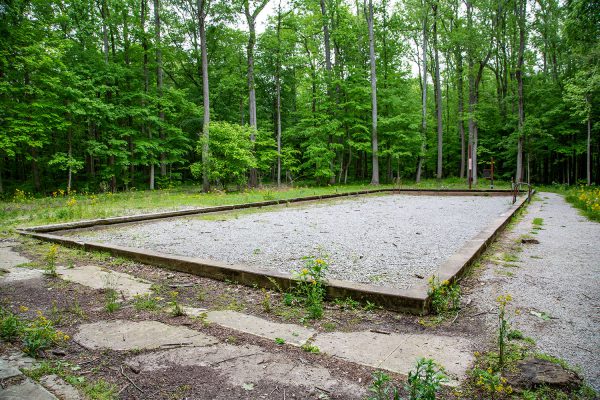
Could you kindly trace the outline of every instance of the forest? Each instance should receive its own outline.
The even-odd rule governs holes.
[[[356,0],[7,0],[0,3],[0,194],[11,195],[16,190],[40,194],[56,191],[102,192],[165,188],[185,182],[201,182],[203,189],[309,182],[320,185],[359,182],[377,184],[435,178],[480,179],[492,164],[498,179],[541,183],[600,184],[600,43],[600,2],[590,0]]]

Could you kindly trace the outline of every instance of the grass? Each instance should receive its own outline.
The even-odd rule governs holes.
[[[283,200],[300,197],[374,189],[370,184],[359,184],[324,186],[308,186],[252,189],[234,192],[217,191],[209,193],[201,193],[200,186],[183,186],[171,189],[153,190],[131,190],[126,192],[93,194],[73,193],[69,196],[57,194],[57,196],[35,197],[27,193],[20,192],[0,202],[0,236],[13,235],[15,228],[58,223],[84,219],[106,218],[114,216],[138,214],[163,210],[176,210],[188,207],[201,207],[236,204],[269,200]],[[440,182],[433,179],[422,181],[418,184],[410,182],[401,184],[400,188],[443,189],[459,189],[466,188],[464,181],[457,179],[447,179]],[[481,189],[488,188],[487,182],[483,182],[477,187]],[[399,185],[381,185],[377,188],[393,188]],[[509,184],[496,183],[496,187],[508,188]]]

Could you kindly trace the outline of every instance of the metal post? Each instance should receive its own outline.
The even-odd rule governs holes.
[[[468,146],[468,182],[469,190],[473,189],[472,188],[472,183],[473,179],[472,174],[472,146],[470,143]]]
[[[513,197],[513,205],[516,201],[517,185],[515,182],[515,181],[514,177],[511,177],[511,185]]]

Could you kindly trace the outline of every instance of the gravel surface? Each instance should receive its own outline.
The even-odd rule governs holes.
[[[299,205],[282,206],[150,222],[74,234],[82,239],[155,250],[165,253],[211,259],[234,264],[243,264],[286,272],[301,269],[304,255],[327,256],[330,264],[329,278],[405,288],[424,281],[414,275],[425,277],[434,272],[441,263],[455,252],[468,240],[485,228],[492,220],[510,207],[510,199],[506,197],[451,197],[392,195],[377,195]]]
[[[540,351],[564,359],[571,365],[581,367],[584,376],[596,390],[600,390],[600,285],[600,223],[592,222],[583,217],[559,195],[551,193],[539,193],[539,201],[532,202],[524,219],[509,233],[507,239],[518,241],[522,235],[529,235],[538,240],[540,244],[527,244],[519,255],[518,268],[509,268],[515,276],[502,278],[494,268],[487,268],[480,277],[481,287],[472,294],[481,311],[497,309],[495,299],[502,294],[512,294],[511,308],[521,310],[520,315],[514,316],[512,326],[536,341]],[[497,315],[487,314],[487,329],[495,329]],[[542,229],[533,234],[533,218],[543,218]]]

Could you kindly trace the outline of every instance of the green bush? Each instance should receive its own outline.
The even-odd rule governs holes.
[[[209,160],[205,167],[202,163],[195,163],[190,167],[192,175],[196,178],[200,178],[203,173],[203,168],[207,168],[208,176],[210,182],[225,186],[228,184],[244,185],[247,181],[247,173],[249,169],[257,167],[257,161],[253,153],[253,147],[252,143],[249,139],[251,132],[250,127],[224,122],[212,122],[210,125]],[[202,149],[205,138],[199,140],[196,150],[198,154],[202,154]]]

